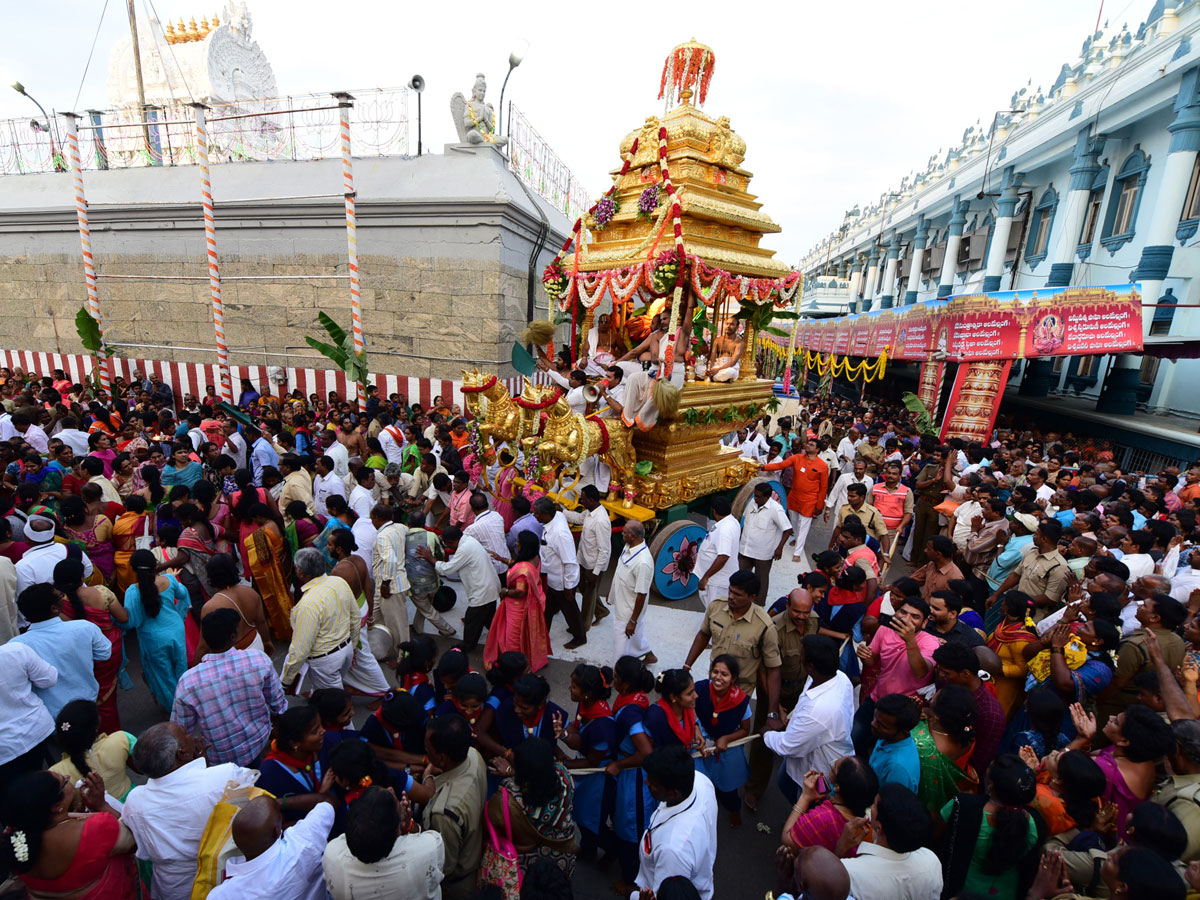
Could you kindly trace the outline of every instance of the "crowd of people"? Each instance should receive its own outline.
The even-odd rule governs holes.
[[[913,898],[1181,897],[1200,888],[1200,541],[1200,470],[1122,473],[1102,442],[999,428],[987,444],[938,443],[901,407],[802,400],[799,413],[728,438],[767,473],[738,517],[725,495],[711,498],[711,528],[693,563],[705,614],[683,659],[658,659],[647,630],[653,564],[642,523],[613,523],[595,483],[583,487],[575,511],[513,488],[510,468],[481,452],[460,409],[369,395],[365,414],[336,397],[303,397],[245,383],[236,407],[185,395],[153,376],[100,393],[62,378],[0,369],[0,503],[0,860],[28,897],[73,900],[220,898],[570,898],[577,860],[613,865],[616,893],[638,900],[713,897],[719,820],[735,828],[775,789],[792,805],[777,831],[777,898]],[[613,639],[570,670],[569,695],[552,697],[550,625],[561,612],[574,650],[608,617]],[[164,720],[133,736],[121,727],[133,690]],[[790,592],[770,576],[790,544],[803,572]],[[131,681],[127,651],[137,650],[144,687]],[[817,517],[834,525],[827,545],[811,528]]]

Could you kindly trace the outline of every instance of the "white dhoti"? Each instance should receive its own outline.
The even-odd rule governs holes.
[[[607,493],[609,489],[611,480],[611,468],[597,456],[593,455],[583,460],[579,465],[580,479],[580,488],[589,484],[593,484],[601,494]]]
[[[397,592],[393,591],[390,597],[385,598],[377,593],[375,600],[375,617],[388,629],[392,637],[392,655],[397,654],[400,643],[409,641],[410,631],[407,608],[408,598],[408,591]]]
[[[720,581],[714,578],[709,580],[708,584],[704,590],[699,593],[702,601],[706,606],[715,600],[723,600],[728,598],[729,586],[728,580]]]
[[[737,378],[740,374],[740,361],[731,365],[732,357],[728,356],[721,356],[716,359],[711,366],[712,376],[712,380],[716,382],[729,382]]]
[[[260,634],[256,630],[255,635],[250,645],[245,649],[256,650],[265,654],[265,648]]]
[[[392,690],[378,662],[372,653],[364,636],[354,648],[351,657],[351,667],[342,675],[343,686],[348,690],[372,696],[382,696]]]
[[[613,623],[614,651],[613,664],[623,656],[627,655],[641,657],[651,653],[651,649],[646,632],[645,622],[646,618],[646,608],[639,618],[632,637],[627,637],[626,632],[628,621],[619,619],[616,615],[612,615]]]
[[[309,690],[333,688],[343,688],[344,677],[354,663],[354,647],[348,643],[332,653],[318,657],[310,657],[306,662],[309,679]]]

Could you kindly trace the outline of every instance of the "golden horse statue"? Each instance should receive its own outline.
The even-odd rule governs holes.
[[[477,369],[470,372],[462,370],[463,377],[462,388],[467,409],[472,417],[479,422],[479,431],[482,441],[512,442],[523,436],[520,431],[521,411],[510,395],[507,387],[493,374],[480,373]]]
[[[612,469],[614,482],[626,484],[633,475],[636,462],[636,453],[632,444],[630,429],[624,426],[618,418],[587,417],[573,412],[562,394],[546,409],[547,417],[536,449],[543,458],[576,467],[585,459],[598,454]]]

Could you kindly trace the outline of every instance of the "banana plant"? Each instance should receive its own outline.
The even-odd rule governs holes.
[[[914,414],[914,424],[922,434],[936,435],[939,433],[933,418],[925,404],[917,395],[910,392],[904,392],[901,397],[902,401],[908,410]]]
[[[90,378],[93,382],[93,387],[100,387],[100,372],[101,366],[105,365],[104,358],[108,356],[106,346],[99,323],[88,311],[86,306],[81,306],[75,317],[76,330],[81,344],[93,357],[95,361]]]
[[[358,385],[360,397],[365,398],[368,371],[365,351],[360,354],[355,354],[353,336],[347,334],[327,313],[320,312],[317,319],[334,344],[329,344],[311,337],[305,336],[306,343],[331,361]]]

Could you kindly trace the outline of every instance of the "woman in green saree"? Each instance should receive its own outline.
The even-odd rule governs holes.
[[[970,691],[963,686],[951,685],[937,691],[925,719],[911,732],[920,760],[920,780],[917,795],[933,813],[958,793],[976,793],[979,789],[979,780],[970,760],[975,745],[974,724],[977,714],[976,704]]]

